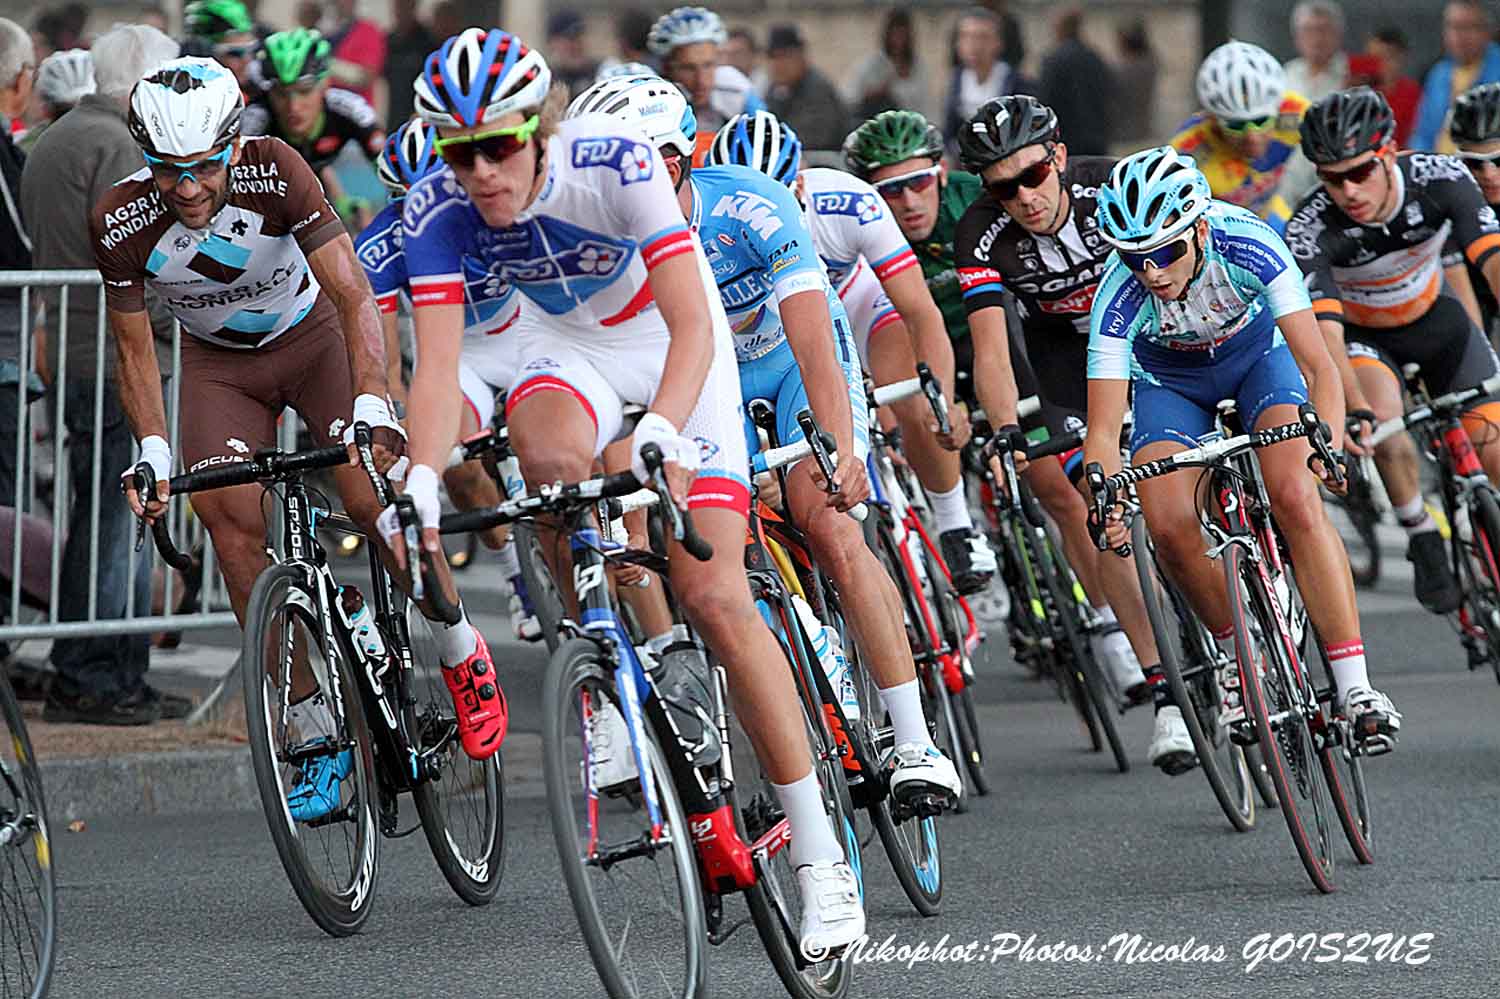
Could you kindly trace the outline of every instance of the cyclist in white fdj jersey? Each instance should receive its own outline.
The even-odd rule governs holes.
[[[1340,371],[1327,350],[1291,251],[1271,227],[1244,209],[1211,199],[1207,181],[1191,161],[1167,146],[1140,152],[1117,163],[1099,193],[1099,230],[1117,251],[1103,277],[1092,308],[1089,350],[1088,432],[1084,457],[1112,474],[1121,468],[1119,437],[1129,390],[1134,383],[1133,461],[1144,464],[1196,446],[1213,431],[1215,407],[1222,398],[1235,398],[1245,427],[1257,430],[1297,421],[1297,405],[1312,400],[1319,413],[1331,414],[1332,446],[1341,447],[1344,403]],[[1391,748],[1401,720],[1388,698],[1370,686],[1347,555],[1308,472],[1309,444],[1300,438],[1257,450],[1273,511],[1291,549],[1302,595],[1334,672],[1340,710],[1350,713],[1359,739],[1382,750]],[[1233,628],[1223,575],[1206,556],[1196,495],[1197,470],[1185,470],[1140,483],[1138,495],[1160,558],[1233,663]],[[1237,696],[1238,671],[1228,667],[1221,675],[1231,722],[1245,717]],[[1129,538],[1119,507],[1098,528],[1115,549]]]
[[[670,545],[671,579],[682,606],[729,673],[736,709],[791,824],[791,853],[804,906],[800,934],[804,953],[837,951],[862,935],[865,920],[857,882],[826,813],[792,681],[775,639],[754,607],[742,562],[748,504],[747,464],[731,338],[703,253],[685,225],[662,159],[645,136],[601,115],[559,122],[560,101],[549,97],[550,73],[541,55],[501,30],[470,28],[431,54],[415,86],[417,114],[438,127],[447,168],[417,183],[407,196],[404,235],[420,357],[410,391],[411,470],[408,489],[424,522],[423,543],[437,550],[436,464],[443,462],[457,430],[460,404],[456,385],[466,287],[509,285],[528,299],[518,326],[524,365],[508,396],[506,423],[529,483],[583,480],[591,474],[594,457],[620,433],[626,401],[650,406],[633,433],[633,467],[644,478],[640,448],[655,443],[666,457],[673,502],[692,511],[697,530],[715,549],[709,562],[697,562],[677,544]]]

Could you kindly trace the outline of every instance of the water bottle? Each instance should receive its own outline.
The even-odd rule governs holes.
[[[387,661],[387,652],[383,638],[360,591],[353,586],[343,586],[340,590],[341,603],[357,642],[373,663],[377,664],[377,670],[383,672]]]
[[[835,694],[839,697],[846,721],[852,725],[860,719],[860,708],[849,674],[849,665],[836,632],[829,626],[819,621],[810,606],[799,596],[793,594],[791,598],[813,649]]]

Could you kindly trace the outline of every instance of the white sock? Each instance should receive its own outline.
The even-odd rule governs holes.
[[[917,679],[912,680],[892,687],[878,690],[879,699],[892,720],[894,744],[898,746],[908,742],[932,745],[923,709]]]
[[[507,539],[505,543],[496,553],[502,577],[508,581],[522,573],[519,562],[517,547],[513,539]]]
[[[1426,508],[1423,496],[1419,493],[1410,502],[1392,508],[1399,522],[1409,537],[1415,534],[1438,530],[1436,523]]]
[[[1105,626],[1118,624],[1117,616],[1110,605],[1106,604],[1092,609],[1099,618],[1102,624],[1107,625]]]
[[[646,646],[653,656],[659,659],[669,644],[672,644],[675,638],[673,631],[670,630],[659,635],[650,637],[646,642]]]
[[[450,626],[434,621],[428,622],[433,628],[439,647],[439,657],[443,666],[454,666],[464,661],[478,649],[477,635],[460,603],[460,620],[455,624]]]
[[[821,789],[815,772],[811,771],[802,778],[789,784],[771,784],[788,820],[791,836],[788,848],[793,868],[822,861],[836,862],[845,859],[843,847],[834,833],[824,806]]]
[[[1340,643],[1330,643],[1325,646],[1341,704],[1346,700],[1349,692],[1356,687],[1370,687],[1363,644],[1361,640],[1356,639]]]
[[[1214,639],[1216,644],[1228,659],[1231,666],[1235,664],[1237,655],[1235,644],[1235,637],[1233,627],[1229,627],[1223,634],[1215,634]]]
[[[336,732],[331,710],[320,690],[309,697],[288,706],[288,722],[297,730],[300,739],[304,742],[323,737],[332,738]]]
[[[973,525],[968,506],[963,482],[961,478],[953,488],[945,492],[928,491],[927,495],[931,506],[939,533],[961,528],[971,529]]]

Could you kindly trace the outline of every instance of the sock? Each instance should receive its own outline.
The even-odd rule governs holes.
[[[1356,638],[1342,642],[1325,644],[1325,649],[1327,653],[1341,705],[1347,697],[1348,692],[1357,687],[1370,687],[1362,639]]]
[[[1110,605],[1106,604],[1092,609],[1099,618],[1101,623],[1106,626],[1119,624],[1115,613]]]
[[[1232,666],[1236,661],[1237,655],[1235,646],[1233,625],[1220,632],[1213,632],[1214,640],[1220,651],[1224,653]]]
[[[1161,665],[1157,664],[1143,669],[1146,681],[1150,688],[1151,692],[1154,712],[1159,713],[1162,708],[1173,704],[1171,689],[1164,671]]]
[[[335,734],[335,726],[331,711],[321,691],[317,691],[302,700],[288,705],[288,721],[297,730],[302,741],[306,742],[318,738],[332,738]]]
[[[508,539],[504,545],[497,552],[497,558],[502,577],[508,580],[521,574],[521,570],[519,562],[517,547],[513,539]]]
[[[668,631],[649,638],[646,643],[647,648],[653,656],[659,659],[667,647],[673,642],[675,637],[673,631]]]
[[[435,637],[439,645],[439,657],[443,666],[450,667],[461,663],[477,651],[478,643],[477,634],[470,623],[460,602],[460,620],[452,626],[445,625],[440,622],[429,622],[435,633]]]
[[[969,513],[963,480],[961,479],[953,488],[945,492],[928,491],[927,495],[932,509],[939,534],[955,529],[972,529],[973,524]]]
[[[1420,493],[1407,503],[1394,507],[1394,512],[1399,522],[1409,537],[1416,534],[1437,530],[1436,523],[1426,508],[1423,496]]]
[[[843,847],[835,836],[824,806],[822,795],[816,772],[811,771],[802,778],[789,784],[771,784],[787,818],[792,838],[788,847],[791,862],[794,868],[821,861],[837,862],[845,859]]]
[[[894,744],[898,746],[908,742],[915,742],[926,745],[932,745],[923,709],[917,679],[877,691],[879,697],[892,722]]]

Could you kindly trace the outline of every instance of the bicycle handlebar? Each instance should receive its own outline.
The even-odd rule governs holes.
[[[797,422],[809,446],[809,452],[816,462],[827,484],[827,492],[831,495],[839,493],[839,486],[834,476],[836,465],[835,461],[836,453],[831,435],[821,429],[809,409],[802,409],[797,416]],[[864,522],[868,512],[866,504],[858,503],[848,511],[849,515],[858,522]]]
[[[1402,415],[1378,424],[1368,441],[1369,446],[1375,446],[1395,435],[1436,416],[1442,416],[1479,397],[1500,393],[1500,374],[1496,374],[1478,385],[1470,388],[1455,391],[1436,398]]]

